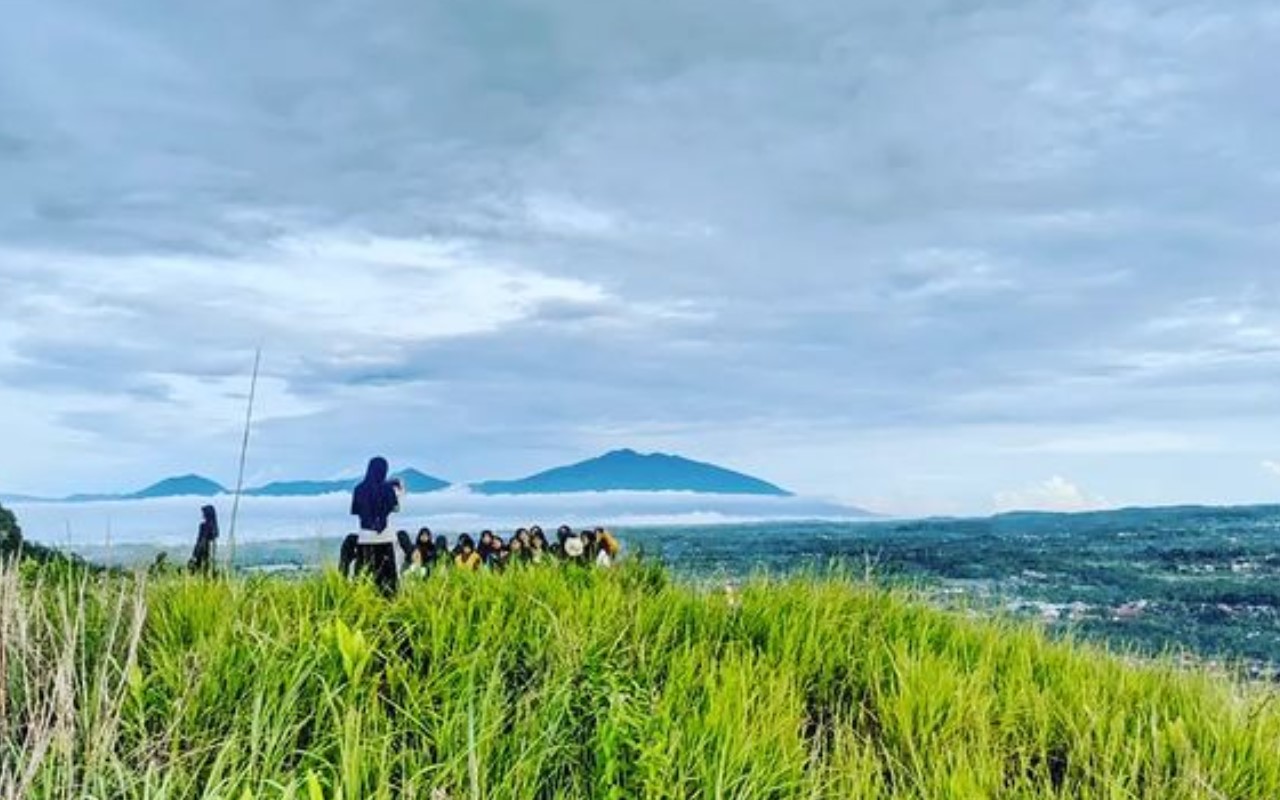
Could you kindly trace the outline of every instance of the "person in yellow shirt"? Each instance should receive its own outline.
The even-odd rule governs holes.
[[[470,571],[477,571],[482,563],[482,558],[476,549],[475,542],[469,534],[464,533],[459,537],[457,546],[454,553],[454,563],[458,568]]]

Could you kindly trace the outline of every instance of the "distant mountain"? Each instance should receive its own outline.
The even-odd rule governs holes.
[[[40,498],[32,496],[16,494],[0,494],[0,503],[25,503],[40,502]]]
[[[187,475],[166,479],[135,493],[122,496],[117,499],[149,499],[171,497],[211,497],[227,493],[227,489],[212,480],[196,475]]]
[[[350,491],[357,481],[353,479],[339,479],[341,480],[322,481],[306,480],[273,482],[260,487],[251,488],[244,491],[245,496],[264,497],[296,497],[317,496]]]
[[[361,478],[346,478],[337,480],[319,481],[310,480],[274,482],[264,486],[245,490],[247,496],[269,497],[306,497],[349,492],[360,482]],[[437,491],[450,487],[450,483],[412,468],[393,474],[402,480],[410,493],[428,493]]]
[[[649,492],[676,491],[715,494],[789,497],[791,493],[771,483],[717,466],[666,454],[641,454],[629,449],[611,452],[594,459],[540,473],[520,480],[483,482],[472,486],[473,491],[488,495],[509,494],[544,494],[613,491],[632,491]]]
[[[394,474],[394,477],[399,477],[404,483],[406,490],[411,493],[429,493],[449,488],[453,484],[449,482],[414,469],[410,468]]]
[[[667,454],[643,454],[627,449],[614,451],[594,459],[554,469],[517,480],[489,481],[473,485],[472,490],[485,495],[518,495],[623,491],[646,492],[683,492],[719,495],[790,497],[791,493],[766,481],[718,466]],[[213,497],[230,493],[226,487],[205,477],[192,474],[163,480],[137,492],[114,494],[77,494],[55,502],[92,502],[182,497]],[[361,478],[352,477],[332,480],[298,480],[278,481],[245,490],[244,495],[254,497],[311,497],[352,491]],[[404,481],[408,492],[418,494],[435,492],[451,487],[449,482],[409,467],[395,474]],[[48,502],[37,498],[16,497],[10,502]]]

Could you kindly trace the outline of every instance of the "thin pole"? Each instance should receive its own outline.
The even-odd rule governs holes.
[[[236,541],[236,531],[240,502],[242,493],[253,414],[262,353],[260,346],[256,353],[239,462],[238,476],[234,495],[229,534],[229,548],[228,571],[233,572],[234,568]]]

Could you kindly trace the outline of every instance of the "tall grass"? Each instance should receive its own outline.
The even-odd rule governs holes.
[[[380,798],[741,798],[912,797],[1280,798],[1280,714],[1269,691],[1158,664],[1138,664],[1088,648],[1049,641],[1033,628],[935,611],[904,594],[834,579],[757,580],[732,596],[675,584],[651,566],[611,573],[550,569],[497,575],[448,573],[411,586],[394,602],[331,574],[300,581],[82,578],[24,579],[11,569],[0,573],[0,792],[3,798],[295,798],[301,800]]]

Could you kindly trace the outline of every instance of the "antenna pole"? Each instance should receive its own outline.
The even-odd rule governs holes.
[[[228,569],[229,573],[233,572],[234,567],[236,544],[236,533],[239,509],[242,493],[256,394],[262,354],[260,346],[256,352],[240,455],[237,481],[234,495],[229,534],[229,548]]]

